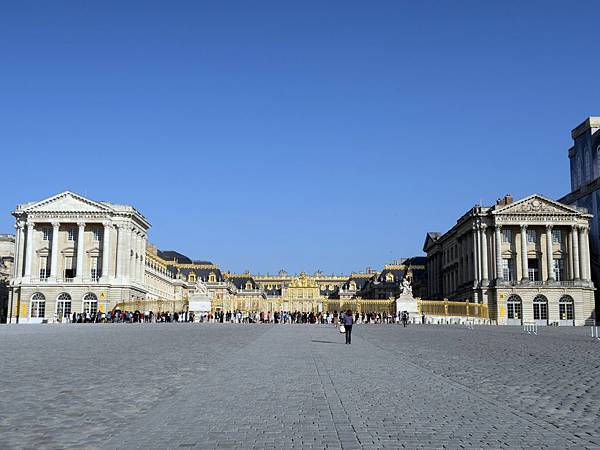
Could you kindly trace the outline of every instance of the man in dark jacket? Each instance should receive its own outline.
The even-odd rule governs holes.
[[[342,316],[342,320],[345,330],[346,345],[347,344],[351,344],[351,336],[353,321],[353,315],[351,310],[348,310],[345,315]]]

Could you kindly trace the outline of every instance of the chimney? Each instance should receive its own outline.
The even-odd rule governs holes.
[[[513,203],[513,198],[511,194],[507,194],[501,199],[497,199],[496,204],[498,206],[505,206],[510,204]]]

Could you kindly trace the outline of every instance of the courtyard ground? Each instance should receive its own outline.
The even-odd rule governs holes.
[[[62,448],[66,447],[135,448],[416,448],[505,447],[600,448],[600,341],[591,339],[588,328],[541,328],[538,336],[521,334],[520,328],[437,326],[355,325],[352,346],[345,345],[343,336],[332,327],[315,325],[130,324],[84,325],[25,325],[0,327],[0,448]]]

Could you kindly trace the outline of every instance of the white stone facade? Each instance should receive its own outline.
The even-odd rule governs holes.
[[[14,272],[11,281],[11,296],[9,308],[9,322],[34,323],[50,320],[61,320],[74,312],[93,313],[97,311],[105,311],[120,302],[146,298],[147,290],[145,283],[146,249],[148,222],[133,206],[94,201],[67,191],[42,201],[18,205],[12,214],[16,217],[15,256]]]
[[[595,320],[594,287],[591,278],[589,243],[589,222],[592,216],[582,209],[568,206],[538,195],[533,195],[513,203],[509,195],[492,207],[476,206],[460,218],[455,226],[446,233],[428,233],[424,247],[428,260],[428,298],[435,299],[463,300],[488,305],[490,317],[500,324],[520,324],[526,322],[535,322],[539,324],[576,325],[593,324]]]

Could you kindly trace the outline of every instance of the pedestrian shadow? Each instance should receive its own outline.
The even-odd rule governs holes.
[[[341,342],[332,341],[314,340],[314,339],[310,341],[313,342],[317,343],[334,344],[344,344]]]

